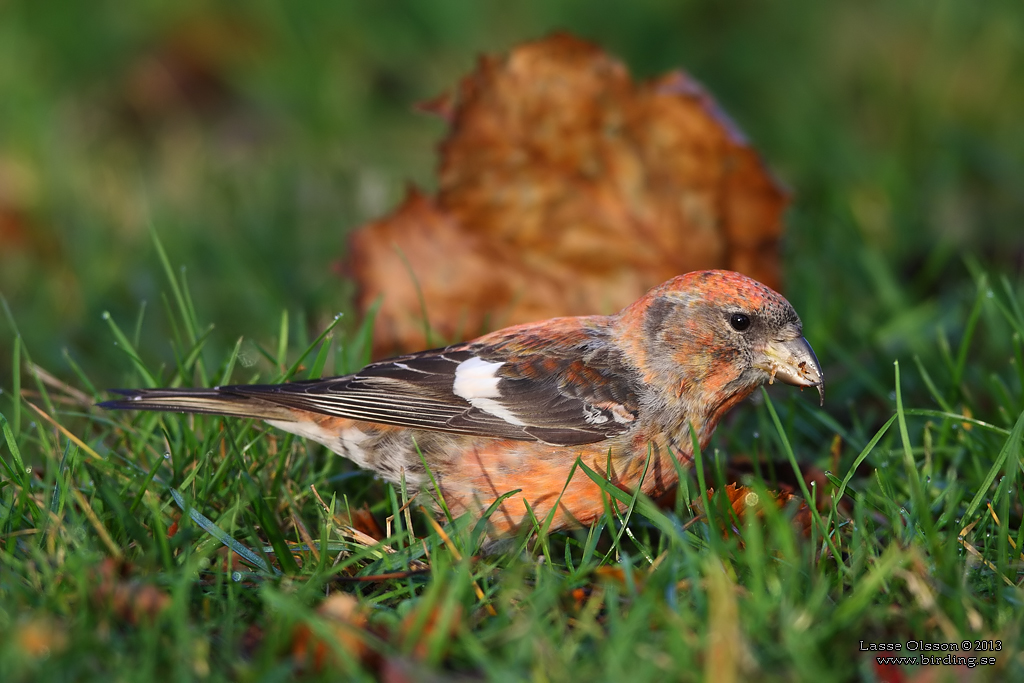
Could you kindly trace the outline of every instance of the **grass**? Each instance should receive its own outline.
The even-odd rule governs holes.
[[[694,516],[681,494],[672,510],[608,487],[627,506],[592,529],[548,536],[543,524],[504,553],[480,556],[481,527],[456,523],[444,529],[405,508],[405,492],[373,480],[320,448],[248,421],[193,416],[105,413],[89,405],[101,396],[83,375],[70,386],[32,373],[29,352],[17,345],[12,366],[23,396],[3,409],[0,497],[2,583],[0,673],[7,680],[97,677],[254,680],[278,676],[375,678],[385,669],[493,678],[662,680],[666,677],[846,680],[876,676],[872,655],[860,651],[861,642],[989,643],[1000,650],[957,654],[996,659],[986,676],[1011,679],[1020,675],[1024,527],[1020,494],[1024,417],[1021,393],[1021,300],[1012,287],[992,291],[983,277],[969,306],[969,330],[930,372],[920,361],[916,379],[932,397],[917,404],[907,403],[913,369],[893,365],[891,409],[881,427],[839,422],[793,391],[768,391],[722,430],[685,487],[709,514]],[[128,384],[274,380],[348,371],[359,354],[332,329],[301,348],[288,342],[286,323],[274,351],[246,369],[238,367],[238,349],[208,368],[200,351],[206,337],[184,282],[165,260],[175,318],[174,367],[150,367],[112,319],[110,334],[123,350]],[[767,505],[737,517],[722,493],[733,478],[723,454],[744,452],[753,427],[757,446],[750,454],[776,470],[742,480],[763,501],[780,480],[796,480],[803,499],[819,501],[807,522],[795,523],[795,508]],[[1000,372],[986,373],[965,363],[977,335],[1000,339],[1014,360]],[[387,552],[350,528],[352,512],[365,505],[377,520],[392,520]],[[806,488],[800,464],[832,452],[825,486]],[[331,594],[352,596],[356,617],[333,619],[316,609]]]
[[[103,5],[78,15],[16,0],[0,11],[0,219],[0,276],[6,323],[0,353],[0,677],[4,680],[269,679],[484,678],[503,680],[883,680],[861,643],[992,641],[996,663],[968,673],[981,679],[1014,680],[1024,675],[1022,444],[1024,405],[1024,291],[1020,274],[1024,80],[1020,3],[891,2],[754,4],[648,0],[634,5],[525,2],[514,6],[411,0],[385,12],[370,2],[224,6]],[[389,210],[410,178],[429,187],[438,124],[409,114],[410,104],[446,88],[481,50],[493,51],[560,26],[598,39],[645,76],[684,64],[710,87],[796,193],[784,255],[788,297],[800,313],[829,380],[826,405],[783,386],[733,410],[670,507],[626,496],[628,521],[611,509],[594,529],[549,535],[539,519],[534,533],[496,555],[478,556],[480,535],[474,525],[435,527],[403,495],[316,446],[244,420],[98,412],[106,387],[268,381],[348,372],[367,360],[368,330],[350,313],[348,285],[328,274],[349,229]],[[180,20],[225,15],[258,37],[218,67],[226,83],[226,101],[211,109],[186,105],[128,121],[122,116],[124,75]],[[724,493],[737,480],[761,501],[783,486],[818,503],[813,513],[787,507],[738,516]],[[386,551],[359,534],[364,505],[389,534]],[[936,669],[910,666],[904,680]]]

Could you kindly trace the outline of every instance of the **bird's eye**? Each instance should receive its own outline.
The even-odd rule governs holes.
[[[749,317],[747,315],[740,313],[731,314],[730,323],[733,328],[734,329],[741,332],[749,328],[751,322]]]

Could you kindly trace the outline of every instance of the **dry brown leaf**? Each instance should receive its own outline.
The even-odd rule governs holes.
[[[64,265],[65,250],[48,224],[42,222],[43,213],[40,209],[40,182],[37,169],[26,161],[13,155],[0,154],[0,257],[12,265],[16,262],[23,268],[28,264],[60,267]]]
[[[824,514],[831,510],[832,500],[830,494],[835,488],[823,469],[811,463],[801,463],[800,474],[808,490],[814,494],[818,511]],[[753,458],[745,455],[735,455],[730,457],[727,465],[726,478],[730,480],[740,480],[749,475],[756,475],[759,469],[763,472],[768,470],[767,460],[761,459],[760,468],[756,467]],[[775,470],[770,484],[783,493],[796,495],[802,493],[799,480],[791,468],[783,467]],[[837,502],[837,507],[841,513],[848,515],[853,512],[848,495]],[[836,444],[833,440],[833,455],[832,472],[840,469]],[[862,467],[858,474],[867,468]]]
[[[317,614],[331,626],[332,643],[326,642],[305,623],[301,623],[296,627],[293,635],[291,648],[293,659],[298,666],[309,666],[316,671],[321,671],[328,664],[335,666],[333,647],[340,646],[355,659],[364,660],[372,654],[361,634],[366,627],[368,618],[355,597],[346,593],[336,592],[327,598],[317,609]]]
[[[729,501],[732,509],[739,521],[743,522],[748,514],[752,511],[759,517],[763,515],[763,506],[772,501],[781,510],[794,499],[799,501],[797,511],[793,519],[793,525],[807,537],[810,533],[812,518],[811,512],[806,502],[791,493],[784,491],[766,491],[769,499],[765,500],[763,496],[752,489],[732,482],[726,486],[723,493]],[[690,506],[696,514],[703,513],[703,502],[701,498],[696,498]],[[731,520],[718,519],[723,534],[728,534],[730,529],[725,525],[731,525]],[[714,492],[714,488],[708,488],[709,501]]]
[[[63,651],[68,643],[68,637],[65,625],[48,616],[34,615],[20,620],[14,631],[14,637],[16,641],[16,650],[31,658],[45,658]]]
[[[231,103],[237,96],[230,82],[229,74],[237,64],[251,59],[260,49],[263,39],[254,26],[234,16],[206,12],[195,14],[173,24],[127,67],[118,94],[123,111],[136,123],[153,123],[166,116],[180,113],[209,114]]]
[[[421,660],[427,658],[430,639],[438,637],[435,633],[440,629],[444,629],[443,637],[448,643],[452,642],[458,630],[462,617],[461,606],[456,605],[446,624],[442,621],[442,607],[437,605],[426,607],[420,605],[417,609],[411,610],[402,620],[400,630],[402,640],[408,642],[411,637],[416,639],[411,649],[412,656],[416,659]],[[423,609],[429,609],[429,613],[425,615],[421,614]]]
[[[357,282],[363,311],[383,294],[373,337],[377,353],[418,349],[438,339],[425,339],[422,305],[442,341],[455,341],[500,326],[555,316],[613,312],[632,302],[651,287],[678,274],[702,268],[731,268],[778,288],[777,247],[787,195],[704,88],[681,70],[651,81],[634,82],[623,64],[594,45],[563,33],[519,46],[503,57],[482,57],[476,71],[464,78],[455,90],[421,106],[449,121],[450,131],[441,145],[438,195],[430,198],[413,188],[396,212],[352,234],[346,270]]]
[[[361,507],[352,509],[347,512],[343,511],[339,512],[339,519],[352,528],[362,533],[376,541],[383,541],[387,536],[374,517],[368,505],[365,504]]]
[[[93,601],[100,605],[106,605],[119,618],[132,624],[136,624],[142,621],[152,621],[172,604],[170,596],[160,588],[133,578],[135,570],[130,563],[107,557],[100,565],[94,573]]]
[[[24,212],[13,207],[0,204],[0,244],[5,250],[23,248],[29,243],[33,228],[29,219]]]
[[[879,683],[904,683],[906,679],[903,674],[901,667],[891,664],[881,664],[875,659],[872,665],[873,670]]]

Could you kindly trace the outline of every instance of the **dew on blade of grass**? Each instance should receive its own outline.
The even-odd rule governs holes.
[[[242,578],[242,573],[238,571],[234,571],[233,573],[232,571],[231,577],[232,581],[237,582],[241,582],[243,577]]]

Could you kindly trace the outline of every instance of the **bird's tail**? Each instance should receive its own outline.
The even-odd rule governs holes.
[[[115,393],[121,394],[124,398],[103,402],[98,406],[109,409],[160,411],[190,413],[198,413],[270,420],[292,421],[296,419],[294,412],[288,408],[256,397],[233,392],[230,387],[210,388],[156,389],[125,389],[111,390]]]

